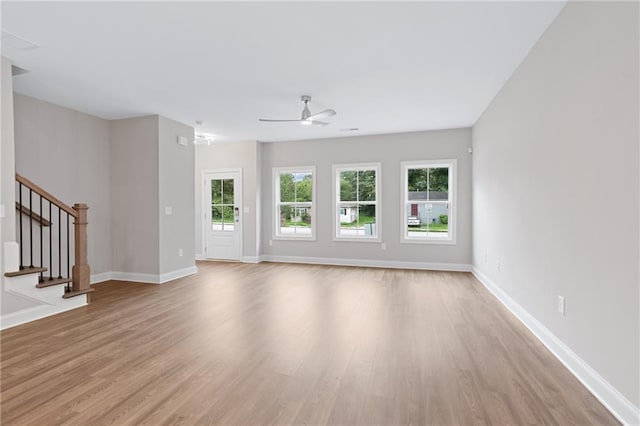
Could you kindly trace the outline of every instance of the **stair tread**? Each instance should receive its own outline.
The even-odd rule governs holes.
[[[64,278],[66,277],[59,278],[55,278],[51,279],[44,277],[44,281],[40,282],[35,286],[38,288],[44,288],[56,285],[64,284],[68,283],[72,281],[72,278]]]
[[[86,294],[94,291],[93,287],[85,290],[75,291],[65,292],[65,293],[62,297],[66,299],[84,294]]]
[[[18,271],[12,272],[8,272],[4,273],[5,277],[13,277],[25,275],[35,273],[46,272],[48,268],[42,267],[34,267],[32,268],[25,268]]]

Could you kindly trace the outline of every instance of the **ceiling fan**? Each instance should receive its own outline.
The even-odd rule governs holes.
[[[311,96],[306,95],[302,95],[301,100],[304,104],[300,119],[289,119],[285,120],[275,119],[266,119],[260,118],[259,121],[264,122],[298,122],[304,125],[312,125],[310,124],[325,126],[331,123],[320,121],[320,119],[328,118],[336,115],[336,111],[332,109],[326,109],[316,114],[312,114],[308,107],[308,104],[311,100]]]

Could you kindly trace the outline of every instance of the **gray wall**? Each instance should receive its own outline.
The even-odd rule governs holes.
[[[473,128],[474,265],[559,338],[636,406],[640,405],[639,376],[639,257],[639,71],[638,3],[611,3],[569,2]],[[597,207],[603,195],[617,206],[604,220]],[[556,310],[557,295],[566,296],[566,316],[561,316]],[[502,263],[500,272],[495,268],[498,260]]]
[[[5,270],[4,259],[4,242],[16,242],[15,213],[15,155],[13,94],[12,63],[2,56],[1,72],[1,170],[2,185],[0,189],[0,203],[5,206],[5,217],[1,219],[1,229],[2,235],[0,247],[0,262],[2,266],[0,270],[0,276],[4,284],[4,272],[11,272]],[[5,292],[3,284],[0,300],[0,314],[4,315],[37,306],[37,303],[19,297],[10,293]]]
[[[217,143],[210,145],[196,145],[195,174],[195,198],[196,202],[195,217],[196,236],[195,243],[195,250],[199,256],[203,255],[203,246],[202,229],[203,219],[202,194],[203,182],[202,173],[206,170],[225,168],[242,168],[243,196],[243,207],[249,207],[249,213],[243,213],[243,257],[258,257],[258,231],[259,227],[258,200],[258,194],[257,171],[260,163],[259,152],[259,144],[254,141],[249,142]]]
[[[157,115],[111,121],[111,214],[112,270],[118,272],[158,274],[160,269],[159,236],[159,119]]]
[[[111,229],[109,196],[110,192],[110,136],[109,121],[16,93],[14,97],[15,114],[16,172],[33,181],[69,205],[79,202],[84,202],[89,206],[88,215],[88,260],[92,274],[111,271]]]
[[[2,185],[0,189],[0,194],[1,204],[5,206],[5,217],[1,219],[2,233],[2,243],[7,242],[16,241],[15,218],[15,211],[13,207],[15,203],[15,153],[14,120],[12,66],[12,62],[2,56],[1,71],[1,112],[2,116],[1,135],[2,141],[0,158]]]
[[[194,242],[195,232],[194,217],[195,213],[194,184],[193,178],[194,174],[194,128],[163,117],[159,117],[159,208],[160,274],[175,271],[194,266],[195,262]],[[178,135],[186,137],[188,141],[186,147],[177,143]],[[172,215],[165,215],[165,206],[172,207]],[[182,256],[178,255],[180,248],[183,252]]]
[[[471,157],[468,152],[471,142],[471,129],[455,129],[450,130],[355,137],[311,141],[266,143],[262,144],[261,183],[262,220],[261,251],[265,255],[378,260],[434,263],[471,264]],[[400,209],[401,205],[400,183],[401,161],[440,159],[458,159],[457,216],[457,241],[455,245],[401,243]],[[381,233],[387,250],[381,250],[381,243],[333,241],[332,216],[333,212],[332,187],[332,164],[364,162],[382,162],[381,178],[382,186],[381,202],[382,216]],[[273,200],[272,167],[310,166],[316,165],[317,202],[316,207],[316,241],[289,241],[273,239]],[[269,240],[273,240],[273,245],[269,247]]]

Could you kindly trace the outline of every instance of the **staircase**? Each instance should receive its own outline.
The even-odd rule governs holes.
[[[70,207],[29,179],[16,174],[17,246],[5,254],[5,276],[5,291],[9,292],[37,303],[44,316],[85,305],[90,301],[88,296],[93,290],[90,286],[90,269],[87,263],[87,205],[79,203]],[[6,328],[4,323],[1,328]]]

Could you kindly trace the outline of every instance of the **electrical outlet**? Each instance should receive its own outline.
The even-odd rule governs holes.
[[[387,246],[386,248],[386,243],[381,243],[381,250],[386,250]]]
[[[564,316],[565,314],[566,305],[565,298],[562,296],[558,295],[558,299],[557,301],[558,305],[557,308],[559,313]]]
[[[183,256],[183,250],[182,248],[178,250],[178,256],[181,257]]]
[[[269,246],[273,246],[273,240],[269,240],[268,244]]]
[[[488,262],[488,255],[485,251],[484,256],[484,263],[487,264]]]
[[[499,273],[501,269],[501,264],[499,260],[497,261],[496,262],[496,268]]]

